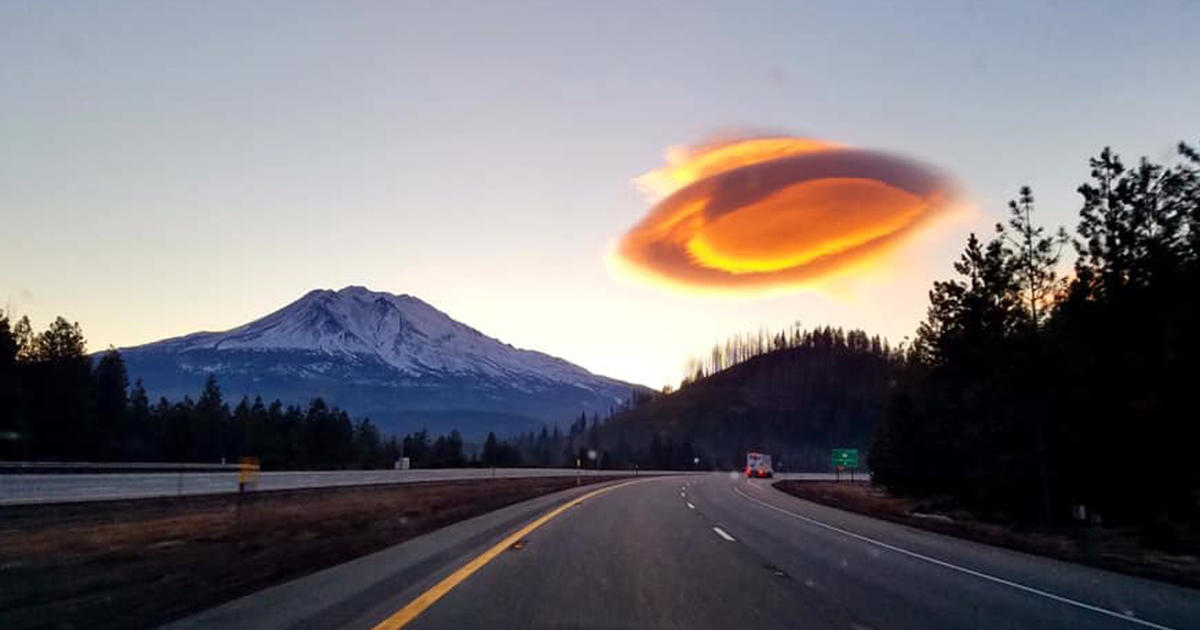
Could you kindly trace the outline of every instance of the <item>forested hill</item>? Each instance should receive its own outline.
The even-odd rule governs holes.
[[[829,449],[836,447],[857,447],[865,452],[878,420],[898,355],[879,339],[862,332],[828,328],[809,331],[797,330],[775,336],[762,352],[709,375],[702,373],[673,393],[653,397],[632,409],[618,413],[600,427],[600,447],[620,456],[632,448],[643,465],[666,467],[690,467],[692,457],[701,456],[700,468],[725,468],[742,466],[748,449],[771,453],[785,470],[829,470]]]

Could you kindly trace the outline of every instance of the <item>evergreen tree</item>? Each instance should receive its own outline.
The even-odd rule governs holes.
[[[29,429],[25,412],[18,363],[20,347],[16,336],[11,327],[8,313],[0,310],[0,458],[18,458],[24,455],[27,449]]]
[[[465,465],[466,461],[464,455],[464,444],[463,439],[460,433],[457,429],[453,429],[448,437],[446,445],[445,460],[450,467],[461,467]]]
[[[203,389],[195,404],[190,438],[191,443],[186,447],[187,456],[195,461],[208,462],[218,461],[223,457],[228,459],[231,454],[221,452],[229,415],[229,411],[223,400],[222,393],[215,375],[210,374],[206,377]]]
[[[13,329],[13,338],[16,344],[17,351],[16,356],[19,361],[32,361],[35,357],[35,345],[34,347],[35,336],[30,322],[27,316],[22,316],[17,322]]]
[[[141,378],[137,378],[129,394],[126,428],[122,433],[127,437],[123,447],[124,456],[135,461],[156,461],[162,459],[161,444],[161,434],[156,423],[152,423],[152,414],[147,394]]]
[[[95,436],[98,442],[95,454],[106,461],[119,457],[123,451],[122,444],[127,436],[126,411],[128,400],[127,393],[128,379],[125,365],[120,353],[110,347],[97,362],[93,374],[94,397],[97,423],[95,430]]]
[[[427,430],[424,429],[414,434],[405,435],[402,442],[403,456],[410,457],[410,465],[414,467],[425,467],[429,465],[430,461],[430,444]]]
[[[1009,223],[1012,233],[1002,224],[996,224],[997,234],[1013,248],[1015,273],[1021,291],[1020,304],[1029,328],[1034,331],[1043,324],[1060,288],[1057,276],[1057,270],[1062,246],[1070,239],[1061,227],[1054,236],[1047,236],[1045,228],[1033,222],[1034,201],[1031,189],[1027,186],[1021,188],[1018,199],[1009,202],[1010,216]]]
[[[354,427],[354,441],[356,454],[355,458],[359,466],[363,468],[376,468],[384,465],[382,444],[379,432],[371,422],[369,418],[364,418]]]
[[[239,462],[242,457],[251,457],[257,455],[250,450],[251,425],[253,421],[250,403],[248,397],[243,396],[235,407],[231,415],[228,437],[224,446],[224,451],[232,462]]]
[[[485,440],[483,447],[480,461],[483,466],[498,466],[501,457],[500,452],[500,446],[497,438],[494,432],[489,432]]]
[[[28,374],[24,382],[28,389],[31,406],[30,413],[33,419],[30,428],[34,442],[33,450],[36,456],[53,458],[80,459],[94,456],[98,450],[98,437],[94,421],[91,363],[86,354],[85,340],[80,326],[59,316],[45,332],[34,336],[30,345]],[[18,344],[25,344],[21,339],[26,333],[21,331],[18,335]],[[23,318],[18,327],[28,322]]]
[[[2,374],[8,375],[15,367],[18,357],[19,346],[15,335],[12,330],[8,314],[0,309],[0,369]]]
[[[49,363],[79,362],[86,357],[86,342],[81,328],[78,323],[71,323],[60,316],[51,324],[47,331],[33,338],[32,344],[34,360]]]

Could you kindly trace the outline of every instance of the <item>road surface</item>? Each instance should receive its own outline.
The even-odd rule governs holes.
[[[711,474],[613,482],[608,490],[592,497],[593,488],[574,489],[512,506],[437,531],[371,555],[243,598],[173,624],[175,628],[371,628],[381,623],[410,628],[845,628],[1200,628],[1200,592],[943,536],[814,504],[774,490],[767,481]]]
[[[123,499],[199,494],[232,493],[238,491],[238,472],[114,472],[60,474],[38,473],[0,474],[0,505]],[[273,490],[482,478],[492,477],[572,476],[576,474],[576,469],[547,469],[527,468],[505,469],[466,468],[458,469],[372,470],[362,471],[296,471],[259,473],[254,490]],[[600,471],[586,470],[579,474],[633,475],[632,471]],[[804,478],[833,478],[823,474],[802,474]]]

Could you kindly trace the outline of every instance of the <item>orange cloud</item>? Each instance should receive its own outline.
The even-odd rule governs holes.
[[[647,216],[620,238],[611,260],[636,277],[675,287],[716,291],[781,290],[800,288],[839,273],[885,262],[886,254],[952,207],[954,197],[950,180],[928,167],[892,154],[851,148],[818,139],[789,137],[759,137],[668,151],[666,166],[636,178],[635,183],[655,204]]]

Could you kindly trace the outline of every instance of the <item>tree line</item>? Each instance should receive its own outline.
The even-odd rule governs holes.
[[[413,467],[465,466],[524,467],[602,469],[684,470],[689,469],[711,469],[714,463],[706,457],[701,465],[694,460],[699,453],[687,438],[677,443],[672,435],[658,434],[647,437],[644,444],[634,444],[616,419],[649,403],[655,397],[645,393],[638,393],[614,408],[608,416],[602,417],[594,412],[590,417],[584,412],[569,422],[564,431],[558,424],[501,438],[491,431],[475,449],[468,446],[469,456],[463,454],[463,441],[456,430],[445,436],[432,439],[426,430],[405,435],[402,440],[403,454],[410,457]]]
[[[151,401],[139,378],[130,387],[123,358],[112,348],[94,360],[87,354],[85,337],[79,325],[59,316],[44,332],[34,333],[27,316],[13,322],[7,313],[0,313],[0,457],[11,460],[135,461],[173,462],[234,463],[244,456],[258,457],[265,468],[363,468],[390,467],[403,446],[395,437],[385,439],[368,417],[355,421],[347,413],[317,397],[305,407],[242,397],[232,408],[224,399],[216,377],[209,374],[196,398]]]
[[[773,333],[764,327],[753,333],[745,333],[729,337],[725,342],[714,344],[707,356],[693,357],[686,361],[684,371],[685,375],[680,384],[680,388],[761,355],[788,349],[810,347],[823,336],[853,351],[866,351],[886,357],[893,353],[887,340],[860,330],[843,331],[839,328],[825,327],[807,331],[799,321],[790,326]]]
[[[789,470],[829,470],[829,451],[835,447],[867,448],[886,399],[887,388],[903,355],[880,337],[829,326],[806,329],[797,324],[774,333],[763,330],[753,334],[736,336],[714,347],[708,358],[691,360],[679,389],[639,399],[576,440],[600,451],[601,457],[619,467],[629,464],[666,469],[737,469],[744,465],[747,451],[767,452]]]
[[[187,462],[201,463],[238,462],[243,457],[256,457],[266,469],[390,468],[399,457],[408,457],[412,468],[479,466],[550,466],[554,467],[597,466],[602,462],[588,457],[587,434],[595,435],[602,420],[595,414],[589,419],[581,414],[563,433],[557,426],[504,439],[491,432],[481,445],[468,445],[458,430],[435,436],[425,429],[400,436],[384,436],[368,417],[355,421],[349,414],[317,397],[304,406],[244,397],[231,406],[223,397],[217,378],[209,374],[196,398],[185,396],[182,400],[150,399],[140,379],[131,384],[120,352],[112,348],[95,358],[89,356],[81,326],[58,316],[45,332],[35,333],[27,316],[13,322],[9,314],[0,311],[0,458],[11,460]],[[645,399],[642,393],[616,409],[624,409]]]
[[[1077,189],[1083,199],[1074,233],[1048,230],[1034,221],[1035,199],[1027,186],[1009,206],[1010,220],[985,241],[972,233],[954,268],[957,277],[933,284],[926,316],[904,358],[871,450],[870,465],[876,482],[905,495],[948,497],[960,505],[1018,522],[1060,525],[1080,516],[1136,526],[1158,541],[1178,541],[1177,523],[1196,522],[1200,469],[1194,464],[1198,436],[1194,362],[1200,354],[1200,160],[1193,146],[1179,144],[1177,159],[1163,165],[1144,159],[1129,167],[1109,148],[1090,160],[1090,179]],[[1060,277],[1060,259],[1072,248],[1076,255],[1072,272]]]
[[[648,403],[654,397],[640,392],[613,410],[608,416],[601,418],[597,413],[590,416],[583,412],[561,431],[557,423],[552,427],[518,434],[509,441],[497,442],[509,465],[596,469],[688,469],[694,467],[690,453],[684,462],[681,449],[679,457],[672,456],[670,443],[664,446],[661,436],[635,450],[628,440],[611,440],[611,436],[620,430],[613,420],[625,413]],[[488,443],[484,442],[484,453],[486,457]]]

